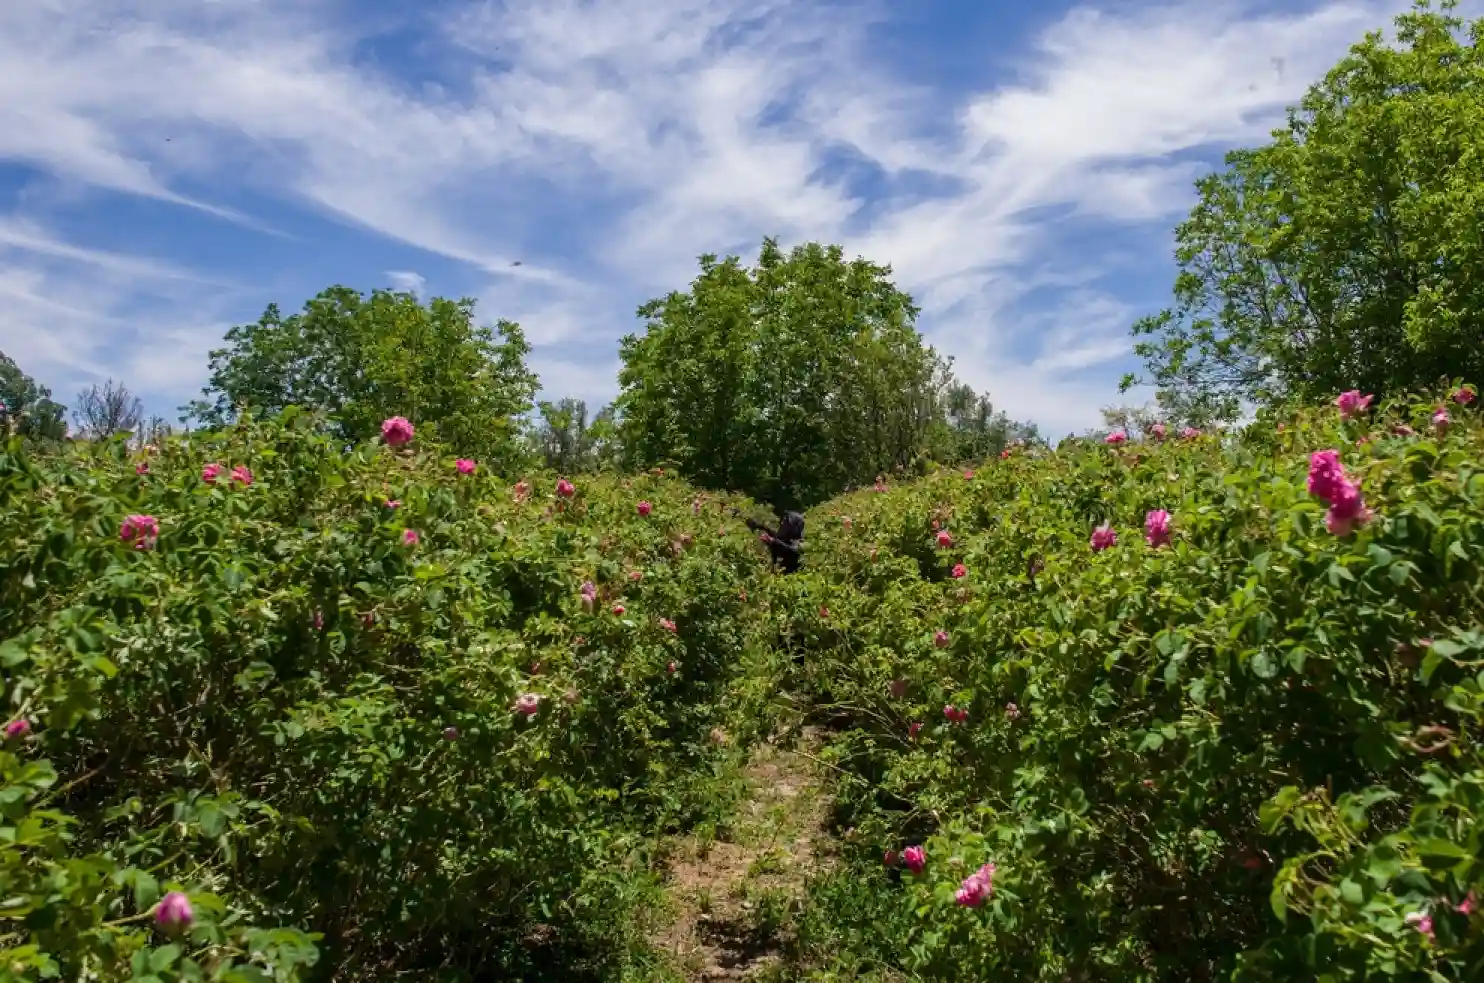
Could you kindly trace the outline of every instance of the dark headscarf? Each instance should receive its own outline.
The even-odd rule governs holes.
[[[804,533],[804,517],[800,512],[790,511],[785,513],[779,527],[779,538],[791,542],[796,542],[803,539]]]

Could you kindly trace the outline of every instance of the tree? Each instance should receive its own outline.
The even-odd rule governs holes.
[[[538,382],[525,363],[530,348],[517,324],[502,320],[492,329],[474,325],[474,301],[435,298],[424,305],[415,295],[376,289],[367,298],[351,288],[334,286],[308,302],[301,313],[283,319],[277,306],[271,304],[257,323],[231,328],[226,335],[227,347],[211,352],[211,375],[201,400],[186,408],[187,416],[214,427],[233,419],[244,406],[273,413],[291,405],[326,411],[346,441],[363,441],[378,434],[381,422],[389,416],[402,415],[418,426],[420,436],[443,443],[451,452],[478,458],[496,469],[515,466],[524,456],[517,418],[530,409]]]
[[[531,436],[536,455],[547,468],[566,474],[601,471],[617,465],[616,454],[614,416],[612,407],[606,407],[588,422],[586,403],[579,399],[565,398],[555,403],[543,401],[537,405],[539,418]]]
[[[646,331],[622,339],[618,429],[625,463],[634,468],[671,464],[702,486],[740,490],[777,507],[804,507],[897,469],[923,466],[928,459],[953,454],[954,426],[947,417],[945,395],[955,384],[947,362],[923,342],[914,325],[917,308],[890,280],[890,269],[861,259],[846,262],[839,247],[809,243],[784,254],[775,240],[765,239],[755,268],[744,268],[737,257],[700,256],[701,271],[687,290],[651,301],[638,309]],[[984,434],[996,427],[986,418]]]
[[[1015,422],[1002,412],[996,412],[988,396],[977,393],[966,384],[957,383],[948,387],[943,395],[943,404],[947,422],[946,445],[938,456],[946,463],[959,464],[993,457],[1017,440],[1034,440],[1039,436],[1035,425]]]
[[[1177,232],[1175,306],[1135,324],[1136,350],[1168,416],[1196,424],[1236,418],[1245,404],[1327,399],[1354,387],[1381,397],[1436,387],[1442,378],[1484,378],[1484,351],[1476,342],[1484,310],[1484,61],[1484,21],[1475,22],[1466,40],[1451,1],[1438,8],[1419,0],[1412,11],[1397,18],[1397,46],[1387,46],[1379,33],[1370,34],[1310,91],[1268,145],[1228,155],[1225,170],[1198,181],[1199,201]],[[1125,390],[1141,380],[1126,377]]]
[[[1147,405],[1143,406],[1129,406],[1124,405],[1104,407],[1100,410],[1106,432],[1123,430],[1131,439],[1147,434],[1154,424],[1165,422],[1157,407]]]
[[[135,443],[142,447],[149,445],[158,445],[162,443],[174,433],[174,428],[161,416],[151,416],[144,424],[136,435]]]
[[[78,394],[76,407],[73,411],[73,418],[82,434],[93,439],[99,439],[123,432],[135,432],[139,427],[144,415],[143,403],[125,386],[110,379],[104,385],[92,384]]]
[[[66,407],[52,401],[50,389],[38,384],[21,370],[12,359],[0,351],[0,423],[5,431],[37,439],[60,440],[66,436],[67,430],[65,421]]]

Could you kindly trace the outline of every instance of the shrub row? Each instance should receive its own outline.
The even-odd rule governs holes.
[[[1477,743],[1484,723],[1484,433],[1467,390],[1450,400],[1377,407],[1351,393],[1327,410],[1263,417],[1232,436],[1158,433],[1145,440],[1072,441],[1054,452],[1016,449],[978,469],[857,493],[813,511],[806,574],[778,587],[804,662],[800,683],[835,727],[844,822],[858,844],[850,871],[818,885],[802,926],[805,946],[830,953],[817,978],[1011,979],[1057,981],[1479,979],[1484,972],[1483,760]]]
[[[314,418],[291,410],[278,419],[175,440],[142,455],[110,442],[37,459],[12,442],[0,454],[0,653],[10,714],[0,761],[0,972],[13,979],[465,979],[527,974],[602,978],[626,957],[651,840],[717,808],[726,773],[762,718],[763,615],[755,595],[762,555],[717,496],[702,496],[663,474],[570,483],[542,474],[513,485],[426,449],[396,420],[373,445],[337,447]]]

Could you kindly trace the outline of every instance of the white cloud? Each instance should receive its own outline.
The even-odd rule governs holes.
[[[399,292],[408,293],[421,296],[426,288],[426,278],[414,271],[386,271],[386,276],[393,289]]]
[[[700,252],[753,251],[762,235],[835,241],[892,267],[925,309],[921,327],[1002,408],[1060,431],[1096,423],[1098,405],[1116,398],[1108,361],[1128,351],[1126,324],[1138,312],[1095,280],[1113,267],[1096,237],[1124,225],[1166,225],[1188,205],[1196,155],[1262,139],[1290,102],[1352,43],[1402,5],[1394,0],[1318,0],[1290,14],[1210,0],[1136,9],[1080,6],[1047,27],[1012,63],[986,48],[984,92],[946,92],[902,74],[872,48],[866,28],[891,16],[889,4],[721,0],[511,0],[441,4],[418,79],[397,76],[395,59],[368,60],[357,46],[381,30],[427,28],[422,12],[391,23],[341,0],[51,0],[0,5],[0,160],[22,160],[72,181],[255,222],[223,204],[242,191],[279,198],[469,267],[487,282],[480,310],[524,321],[550,395],[611,396],[615,338],[635,327],[634,304],[690,280]],[[0,287],[22,298],[31,325],[54,316],[63,327],[47,340],[0,338],[73,373],[100,369],[125,340],[206,329],[121,327],[190,322],[157,314],[180,294],[158,262],[111,255],[109,277],[136,261],[142,284],[112,281],[87,310],[46,314],[47,304],[71,304],[79,275],[36,266],[7,271]],[[952,192],[868,196],[825,165],[845,150],[893,180],[928,178]],[[101,252],[82,243],[55,244],[47,261],[100,268]],[[1027,292],[1057,282],[1078,284],[1049,308]],[[36,249],[23,243],[27,225],[0,223],[0,247]],[[383,275],[424,290],[431,265]],[[194,385],[205,370],[171,362]],[[220,304],[201,321],[222,321]]]
[[[242,298],[233,288],[161,260],[87,248],[62,240],[37,223],[0,219],[0,298],[6,314],[0,321],[0,349],[49,387],[58,401],[68,403],[85,385],[111,378],[123,381],[161,412],[172,414],[177,404],[195,395],[195,384],[205,376],[208,352],[219,343],[227,325],[221,313]]]

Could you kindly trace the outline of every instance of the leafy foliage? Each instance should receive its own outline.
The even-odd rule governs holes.
[[[530,348],[517,324],[501,320],[493,329],[475,326],[472,300],[433,299],[424,306],[414,294],[375,290],[367,298],[347,287],[332,287],[308,302],[301,313],[283,319],[276,305],[270,305],[256,324],[237,326],[226,332],[227,346],[211,353],[211,376],[201,399],[187,408],[191,416],[212,427],[234,419],[244,406],[272,415],[292,405],[329,414],[344,441],[355,443],[374,438],[383,419],[403,415],[457,454],[478,458],[500,471],[524,463],[516,418],[529,409],[538,383],[524,362]]]
[[[642,952],[633,911],[654,888],[644,860],[655,833],[684,827],[724,805],[725,773],[767,718],[766,641],[755,581],[766,572],[762,551],[725,512],[732,500],[702,496],[663,476],[583,483],[564,497],[548,474],[513,485],[413,443],[396,450],[379,442],[346,448],[310,414],[288,410],[282,420],[169,439],[152,455],[110,440],[35,459],[13,440],[0,457],[0,661],[12,714],[32,727],[4,744],[0,888],[9,918],[0,953],[13,978],[216,980],[372,979],[605,978]],[[163,890],[179,886],[198,916],[187,936],[171,937],[152,926],[151,913]],[[739,740],[718,744],[716,727]]]
[[[869,483],[878,475],[1002,441],[1015,427],[953,382],[947,363],[921,341],[910,298],[890,283],[890,270],[862,259],[846,262],[839,247],[810,243],[785,254],[772,239],[764,241],[755,269],[745,269],[737,257],[702,256],[701,272],[688,289],[647,303],[638,312],[647,321],[644,335],[628,335],[621,343],[619,427],[626,463],[640,469],[670,462],[704,487],[737,489],[780,508],[815,504],[851,486]],[[949,402],[963,420],[956,430],[948,423]]]
[[[60,440],[66,436],[65,407],[52,401],[50,390],[38,384],[21,370],[12,359],[0,351],[0,422],[6,431],[37,439]]]
[[[1451,424],[1441,436],[1430,426],[1437,403],[1401,404],[1344,422],[1334,409],[1263,415],[1240,435],[1129,443],[1068,442],[1056,452],[1018,451],[969,475],[954,472],[837,500],[814,511],[807,573],[779,584],[773,601],[791,611],[788,633],[804,664],[798,681],[838,730],[832,760],[843,770],[841,822],[858,833],[851,870],[819,884],[803,928],[816,944],[813,979],[885,978],[1155,981],[1246,980],[1477,979],[1484,956],[1484,852],[1484,761],[1478,740],[1484,723],[1484,519],[1484,427],[1468,408],[1450,404]],[[1305,480],[1311,452],[1336,447],[1375,516],[1347,537],[1331,535]],[[959,883],[987,861],[996,865],[991,900],[977,909],[955,903]],[[882,852],[922,843],[927,854],[921,875],[882,865]],[[1173,543],[1153,547],[1142,534],[1152,510],[1172,515]],[[1089,538],[1106,521],[1118,542],[1097,552]]]
[[[539,419],[532,431],[531,437],[537,457],[547,469],[564,474],[592,473],[607,470],[615,470],[620,460],[614,409],[606,406],[589,422],[585,401],[573,398],[565,398],[557,402],[542,401],[537,404]]]
[[[1169,417],[1192,423],[1236,418],[1245,403],[1295,399],[1312,402],[1353,387],[1388,398],[1430,389],[1449,376],[1479,377],[1484,365],[1471,333],[1484,315],[1484,55],[1484,20],[1465,28],[1446,2],[1439,10],[1422,1],[1396,21],[1396,47],[1373,33],[1313,87],[1269,145],[1230,154],[1225,169],[1198,182],[1199,201],[1177,232],[1175,306],[1134,326],[1137,351]]]

